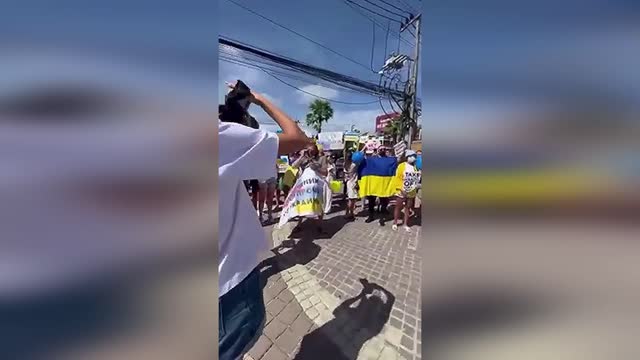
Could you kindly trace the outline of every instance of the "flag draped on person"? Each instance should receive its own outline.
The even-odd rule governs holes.
[[[301,216],[308,217],[315,217],[329,212],[331,208],[332,191],[328,182],[323,177],[319,176],[311,169],[307,167],[290,191],[285,201],[278,226],[281,227],[288,222],[292,218]]]
[[[359,197],[375,196],[384,198],[394,196],[392,181],[396,173],[396,169],[398,165],[398,160],[394,157],[369,157],[362,160],[358,168],[358,174],[360,179],[359,184]]]

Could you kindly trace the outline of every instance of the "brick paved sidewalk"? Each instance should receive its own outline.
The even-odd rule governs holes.
[[[301,360],[328,359],[346,360],[365,359],[421,359],[421,315],[420,310],[421,260],[418,249],[421,230],[419,226],[412,226],[412,233],[405,233],[403,229],[394,232],[389,223],[381,228],[377,222],[366,224],[363,217],[349,223],[344,221],[340,212],[326,217],[323,226],[327,234],[319,235],[312,222],[306,221],[298,235],[289,239],[295,223],[290,223],[281,229],[267,228],[275,244],[285,243],[287,248],[279,250],[280,255],[276,258],[273,253],[265,254],[265,259],[261,265],[267,317],[264,333],[245,359],[262,360],[296,359]],[[365,279],[372,285],[365,295],[360,279]]]

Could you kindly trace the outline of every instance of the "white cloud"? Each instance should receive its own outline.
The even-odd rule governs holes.
[[[299,96],[299,102],[305,105],[318,98],[318,97],[307,94],[310,93],[326,99],[336,99],[339,95],[339,91],[319,85],[306,85],[300,89],[308,93],[298,92]]]
[[[264,73],[260,70],[222,61],[221,60],[219,70],[219,78],[223,86],[225,81],[232,83],[239,79],[246,83],[249,87],[253,88],[261,85],[264,81]]]

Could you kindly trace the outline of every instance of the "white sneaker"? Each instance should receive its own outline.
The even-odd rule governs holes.
[[[392,230],[397,231],[398,227],[397,224],[393,224],[392,226]]]
[[[406,226],[404,226],[405,231],[409,233],[411,232],[411,231],[410,227]]]

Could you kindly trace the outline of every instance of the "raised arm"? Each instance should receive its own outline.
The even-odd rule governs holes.
[[[279,139],[278,154],[281,155],[288,154],[302,149],[312,142],[300,128],[294,120],[273,104],[265,97],[259,94],[253,93],[253,102],[258,105],[279,125],[282,130],[282,133],[278,134]]]

